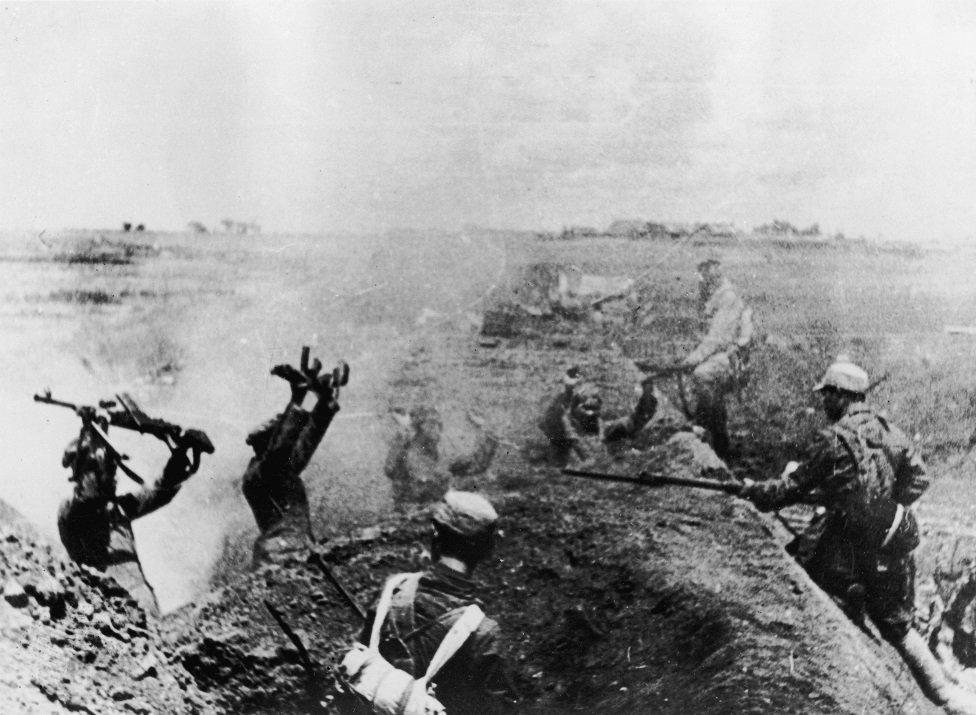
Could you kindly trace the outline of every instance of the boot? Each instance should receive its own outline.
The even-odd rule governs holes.
[[[919,633],[911,628],[906,635],[894,645],[910,668],[923,691],[932,701],[941,706],[952,715],[976,715],[976,696],[952,684],[948,679],[941,665],[936,659]]]

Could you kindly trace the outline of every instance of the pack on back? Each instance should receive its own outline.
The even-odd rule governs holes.
[[[416,679],[408,673],[393,666],[379,652],[380,632],[390,610],[394,591],[410,579],[416,579],[418,574],[396,574],[387,580],[377,607],[368,645],[357,643],[345,656],[339,668],[340,676],[348,688],[369,704],[373,712],[385,715],[445,715],[446,711],[430,690],[430,682],[447,661],[460,649],[468,638],[480,625],[484,617],[482,610],[476,605],[467,606],[437,648],[424,675]]]

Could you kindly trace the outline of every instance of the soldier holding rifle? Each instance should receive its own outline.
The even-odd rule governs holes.
[[[815,539],[806,534],[811,551],[801,562],[814,581],[830,595],[856,623],[868,614],[884,638],[897,649],[929,697],[952,713],[976,713],[976,697],[951,684],[920,634],[914,628],[914,549],[919,545],[919,530],[911,506],[928,485],[924,464],[907,437],[882,414],[865,404],[865,397],[872,387],[864,370],[841,356],[813,389],[822,396],[824,412],[831,424],[821,432],[804,463],[792,462],[778,479],[746,483],[685,480],[653,475],[643,475],[648,486],[673,484],[719,490],[748,499],[765,511],[803,502],[823,506],[823,516]],[[567,472],[571,475],[604,478],[610,475]],[[639,481],[629,477],[610,477],[614,480]]]
[[[131,522],[168,504],[178,493],[184,481],[198,470],[201,452],[213,453],[213,447],[206,435],[198,430],[183,430],[176,425],[146,417],[128,396],[118,395],[118,402],[102,402],[99,407],[73,405],[52,399],[49,394],[35,396],[36,401],[73,408],[83,421],[79,436],[70,443],[64,453],[62,465],[70,469],[74,490],[72,496],[61,505],[58,515],[58,526],[62,542],[72,560],[102,571],[115,580],[152,616],[160,614],[156,596],[141,567]],[[123,463],[126,458],[109,442],[107,433],[110,425],[152,434],[165,442],[172,452],[160,478],[150,485]],[[141,485],[136,492],[116,494],[118,469]]]
[[[687,411],[688,417],[708,432],[712,447],[720,458],[728,461],[731,447],[728,434],[726,396],[744,381],[753,334],[752,311],[736,293],[730,281],[722,276],[720,262],[716,259],[708,259],[698,264],[701,316],[707,327],[706,333],[696,348],[677,364],[656,369],[638,364],[641,368],[659,375],[691,373],[693,404]]]

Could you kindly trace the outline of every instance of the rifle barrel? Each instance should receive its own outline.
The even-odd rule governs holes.
[[[48,395],[34,394],[33,398],[35,402],[39,402],[67,408],[73,410],[77,410],[77,405],[69,402],[58,400]]]
[[[357,614],[364,622],[367,618],[366,612],[362,607],[347,590],[324,561],[318,552],[313,551],[311,555],[310,560],[318,566],[328,579],[342,596],[347,603]]]
[[[739,483],[714,480],[677,477],[661,474],[650,474],[643,478],[624,475],[619,475],[566,468],[562,470],[563,475],[580,477],[597,480],[634,484],[651,488],[670,485],[704,489],[729,493],[736,493],[740,487]]]

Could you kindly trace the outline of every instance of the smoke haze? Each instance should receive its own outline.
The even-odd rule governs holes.
[[[854,234],[916,240],[969,237],[976,222],[976,42],[976,9],[965,3],[750,3],[596,2],[358,3],[136,3],[4,4],[0,10],[0,149],[0,224],[21,228],[118,226],[124,219],[177,230],[193,219],[212,225],[226,216],[282,231],[381,230],[394,226],[455,228],[470,223],[504,228],[556,228],[571,224],[605,226],[615,218],[640,217],[667,220],[732,220],[747,228],[775,217]]]

